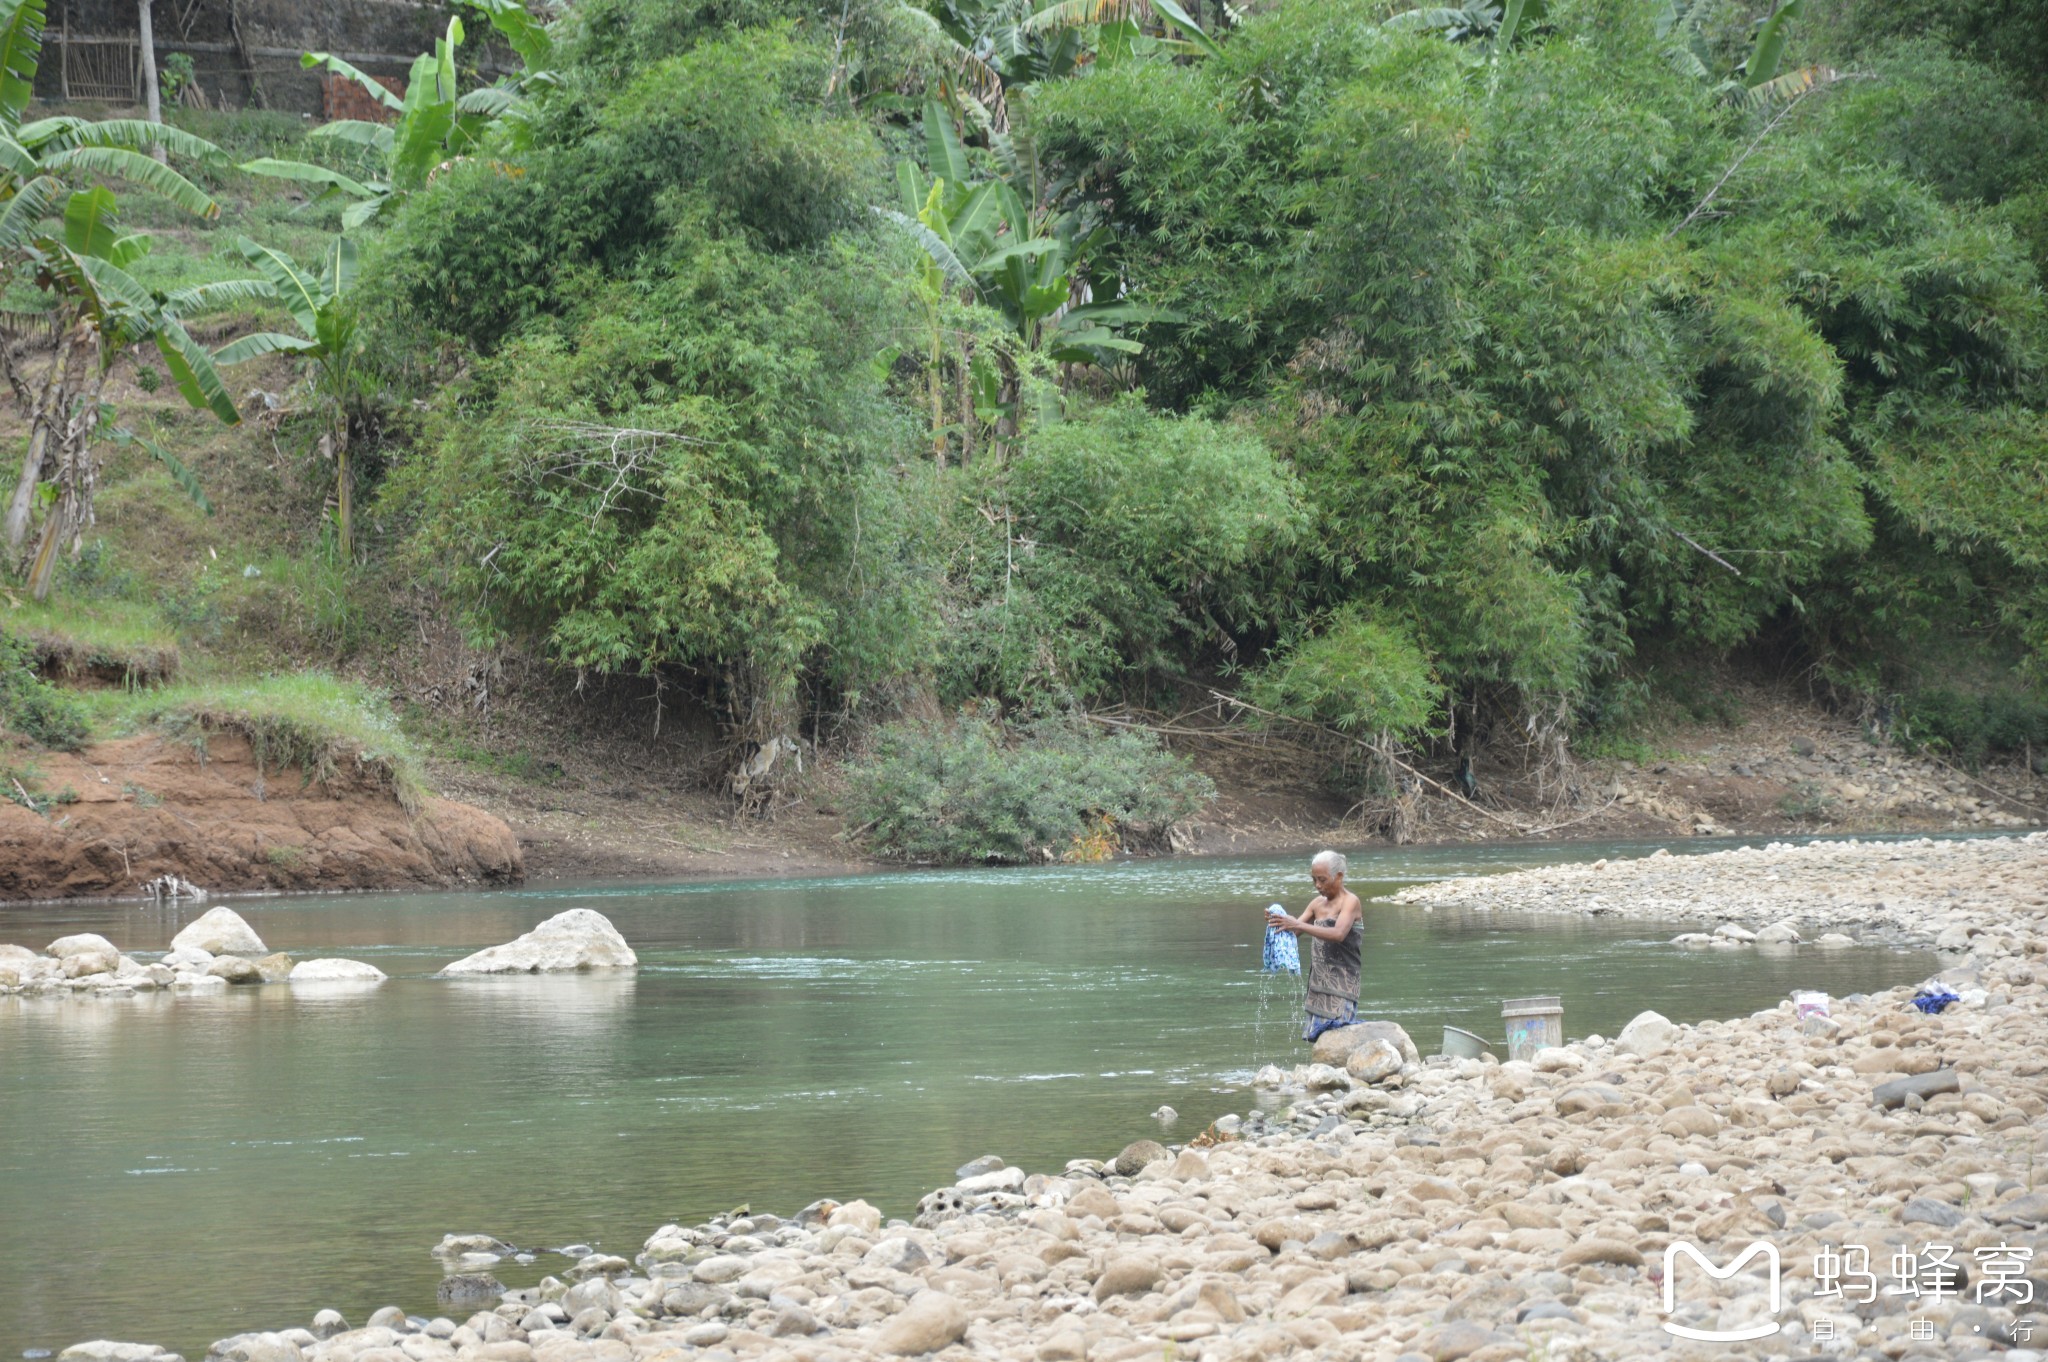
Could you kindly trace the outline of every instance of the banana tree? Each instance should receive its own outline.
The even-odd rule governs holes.
[[[534,119],[548,96],[559,87],[559,78],[553,68],[554,44],[547,27],[528,12],[521,0],[462,0],[469,7],[483,14],[522,62],[523,71],[462,95],[457,102],[458,113],[484,118],[501,133],[513,151],[531,148]]]
[[[324,194],[350,199],[341,221],[347,231],[384,215],[409,193],[424,186],[438,168],[452,158],[477,152],[494,129],[504,129],[514,147],[530,142],[531,122],[539,99],[558,85],[552,69],[553,43],[547,29],[516,0],[464,0],[485,16],[524,62],[525,70],[516,76],[462,94],[454,56],[466,36],[461,19],[453,16],[433,52],[415,58],[402,97],[334,53],[310,52],[301,57],[302,68],[327,70],[354,82],[394,116],[392,123],[337,119],[313,129],[308,135],[366,156],[378,171],[362,180],[326,166],[275,158],[258,158],[241,167],[251,173],[318,185]]]
[[[1094,301],[1087,275],[1086,260],[1108,242],[1109,232],[1080,213],[1056,211],[1022,112],[1010,131],[991,136],[1001,176],[977,180],[969,156],[943,106],[934,101],[926,104],[924,123],[931,176],[908,160],[898,165],[899,207],[882,214],[905,229],[924,251],[921,284],[932,329],[929,368],[936,454],[944,458],[943,411],[939,374],[945,353],[937,306],[944,291],[989,306],[1003,317],[1023,348],[1057,363],[1109,365],[1144,348],[1120,330],[1163,316],[1128,300]],[[1021,377],[1012,356],[997,354],[999,434],[1015,434]]]
[[[255,281],[232,281],[166,294],[147,289],[127,271],[149,248],[149,237],[120,232],[115,195],[94,180],[117,175],[205,218],[218,215],[214,201],[172,167],[146,154],[151,148],[202,159],[219,159],[216,147],[176,129],[138,119],[93,123],[70,116],[23,122],[39,62],[46,0],[0,0],[0,289],[16,285],[45,299],[61,339],[46,367],[37,373],[26,359],[0,346],[0,369],[26,417],[27,434],[19,477],[1,530],[9,560],[21,560],[38,505],[46,509],[41,531],[25,565],[30,591],[40,599],[49,591],[59,548],[69,540],[74,550],[91,519],[98,474],[93,440],[112,414],[102,397],[108,374],[121,355],[134,346],[154,343],[186,401],[230,424],[239,418],[208,352],[185,331],[183,319],[255,296]],[[190,475],[165,451],[144,442],[190,488]]]
[[[408,193],[423,186],[439,164],[474,149],[491,117],[485,112],[465,112],[460,106],[455,54],[465,35],[460,17],[454,17],[432,53],[423,54],[413,62],[402,98],[339,56],[327,53],[307,52],[300,61],[305,69],[323,68],[357,83],[378,103],[395,114],[394,123],[336,119],[311,130],[308,136],[367,154],[378,170],[372,178],[359,179],[328,167],[305,162],[265,157],[245,163],[241,168],[250,173],[322,186],[323,196],[338,195],[350,200],[341,217],[344,230],[354,229],[386,213]]]
[[[60,350],[43,376],[38,392],[21,383],[31,415],[29,446],[8,522],[25,534],[39,490],[47,508],[39,538],[25,565],[25,585],[36,600],[48,596],[59,551],[67,542],[75,555],[92,515],[99,471],[93,440],[113,413],[102,397],[108,375],[121,354],[138,345],[154,343],[184,400],[231,426],[240,420],[212,357],[185,329],[185,319],[262,297],[262,286],[255,280],[231,280],[162,294],[141,284],[127,268],[148,252],[149,237],[117,233],[112,192],[98,186],[68,196],[60,235],[28,239],[21,252],[34,262],[40,287],[64,300],[72,315]],[[145,445],[189,491],[197,491],[191,475],[165,449],[145,441]]]
[[[323,426],[319,448],[336,466],[337,540],[344,561],[353,560],[352,513],[353,473],[349,457],[349,412],[362,388],[357,324],[351,294],[356,272],[357,251],[353,242],[339,236],[330,246],[318,270],[303,269],[285,253],[241,237],[236,248],[256,269],[272,295],[281,301],[302,333],[297,336],[265,331],[244,336],[223,347],[215,356],[216,363],[230,366],[276,352],[295,355],[308,362],[306,385]]]

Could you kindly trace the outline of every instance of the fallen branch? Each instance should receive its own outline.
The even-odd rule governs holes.
[[[1719,555],[1707,549],[1682,531],[1673,528],[1672,533],[1711,561],[1726,569],[1738,577],[1744,576],[1740,570]]]
[[[1109,715],[1088,713],[1081,716],[1090,722],[1114,728],[1149,732],[1164,737],[1182,737],[1260,752],[1274,751],[1274,745],[1256,743],[1236,737],[1217,729],[1176,727],[1171,719],[1165,724],[1150,724]],[[1277,746],[1304,755],[1310,755],[1309,750],[1293,743],[1283,741]]]
[[[1264,709],[1241,699],[1211,690],[1210,694],[1227,704],[1265,717],[1295,724],[1347,741],[1386,760],[1449,797],[1463,804],[1485,817],[1514,829],[1518,835],[1528,835],[1529,829],[1513,820],[1491,812],[1395,756],[1352,735],[1301,719]]]
[[[1780,126],[1803,101],[1816,90],[1826,88],[1822,85],[1812,85],[1804,89],[1771,118],[1751,142],[1734,159],[1707,193],[1683,219],[1665,233],[1664,239],[1668,240],[1676,236],[1703,214],[1732,177],[1775,129]]]
[[[2016,796],[2008,795],[1987,783],[1937,756],[1927,754],[1930,761],[1984,790],[1995,798],[2009,804],[2026,813],[2037,814],[2040,810],[2038,805]],[[2022,769],[2031,771],[2031,766]]]

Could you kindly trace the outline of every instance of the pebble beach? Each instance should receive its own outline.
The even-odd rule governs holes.
[[[1614,1037],[1591,1036],[1517,1060],[1424,1057],[1390,1027],[1331,1033],[1306,1065],[1262,1073],[1256,1106],[1172,1147],[1149,1141],[1049,1170],[979,1159],[901,1220],[859,1200],[654,1227],[634,1257],[586,1255],[534,1286],[505,1290],[492,1272],[512,1251],[480,1227],[429,1246],[447,1269],[440,1302],[397,1302],[351,1322],[340,1310],[215,1342],[207,1357],[231,1362],[720,1362],[924,1356],[1045,1362],[1296,1357],[1491,1362],[1645,1357],[2040,1359],[2048,1355],[2048,1263],[2037,1263],[2048,1198],[2048,833],[2027,836],[1786,846],[1555,867],[1419,886],[1400,900],[1496,910],[1615,914],[1694,925],[1672,949],[1821,950],[1830,935],[1934,946],[1944,953],[1936,983],[1956,1000],[1924,1013],[1908,987],[1684,1026],[1647,1012]],[[65,1350],[62,1362],[165,1362],[153,1344],[94,1341]],[[1696,1266],[1730,1264],[1756,1244],[1777,1257],[1775,1289],[1763,1255],[1722,1279]]]

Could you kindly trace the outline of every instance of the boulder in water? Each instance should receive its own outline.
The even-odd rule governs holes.
[[[444,968],[444,974],[532,973],[637,967],[637,956],[606,917],[590,909],[571,909],[548,919],[515,940],[479,951]]]
[[[48,956],[61,960],[77,955],[104,953],[108,955],[118,956],[118,949],[105,938],[96,934],[86,933],[62,937],[51,943],[47,950]]]
[[[336,958],[297,961],[291,968],[288,979],[292,984],[327,983],[380,983],[388,976],[376,967],[360,961]]]
[[[235,955],[254,960],[270,953],[266,945],[246,921],[225,906],[211,909],[180,931],[172,940],[172,951],[195,950],[217,955]]]

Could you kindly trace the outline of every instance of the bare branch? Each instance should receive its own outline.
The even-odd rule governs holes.
[[[1673,528],[1671,532],[1676,536],[1708,559],[1739,577],[1743,576],[1742,572],[1724,558],[1712,551],[1707,549],[1682,531]]]

